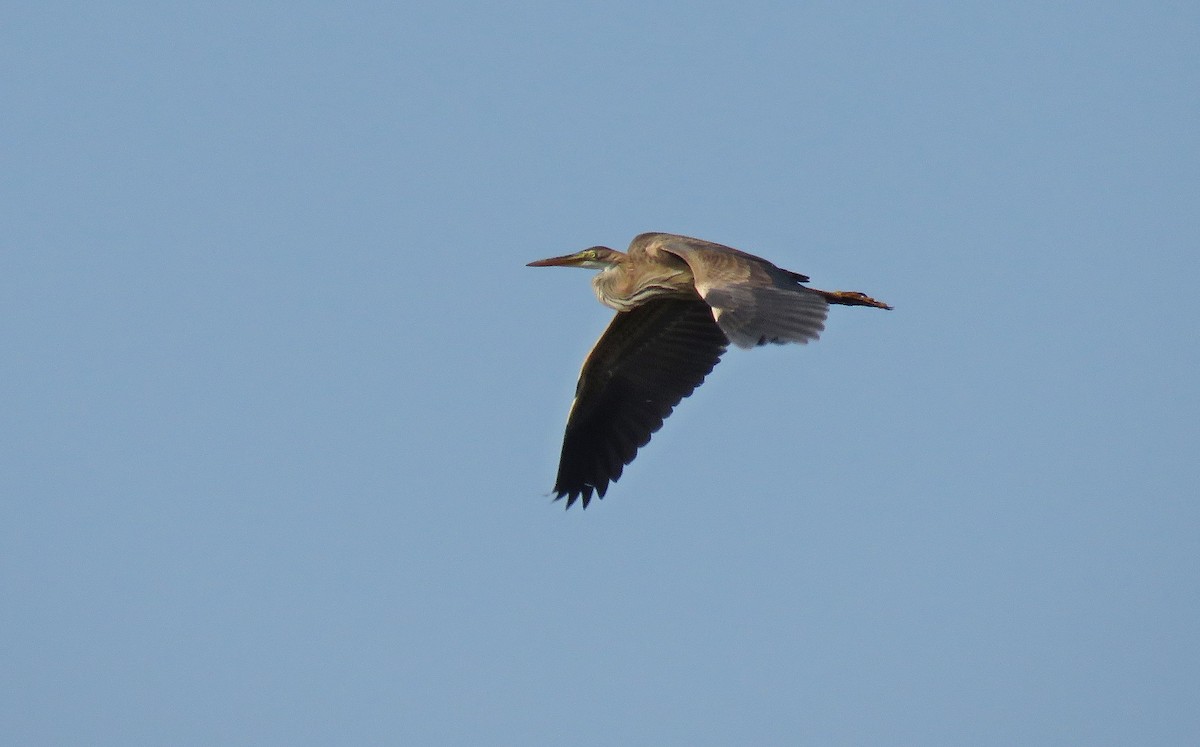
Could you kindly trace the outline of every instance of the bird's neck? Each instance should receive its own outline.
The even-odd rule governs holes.
[[[669,274],[648,275],[632,272],[624,265],[614,265],[604,269],[593,278],[592,283],[596,296],[601,303],[620,312],[628,311],[652,299],[670,296],[682,297],[695,294],[690,273],[684,270]]]

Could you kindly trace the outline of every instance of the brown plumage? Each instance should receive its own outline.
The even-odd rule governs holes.
[[[529,266],[573,266],[601,270],[592,283],[599,301],[619,311],[584,361],[567,424],[555,487],[556,500],[566,496],[568,509],[577,499],[586,508],[594,493],[600,498],[683,398],[700,385],[731,343],[744,348],[770,343],[805,342],[819,337],[830,304],[892,308],[859,292],[825,291],[804,287],[809,277],[779,268],[766,260],[723,245],[674,234],[646,233],[632,240],[627,254],[605,247],[593,247],[574,254],[531,262]]]

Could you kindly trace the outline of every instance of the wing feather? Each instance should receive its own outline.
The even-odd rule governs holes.
[[[799,284],[808,280],[807,276],[779,268],[767,260],[727,246],[689,237],[662,233],[648,233],[636,237],[630,247],[630,255],[641,252],[646,254],[667,253],[680,258],[689,265],[698,294],[711,306],[714,317],[731,342],[744,348],[770,343],[804,343],[817,338],[823,329],[829,303],[822,295]]]
[[[653,300],[616,315],[585,360],[576,388],[576,394],[568,419],[555,487],[556,499],[566,496],[568,509],[578,498],[586,508],[593,495],[603,497],[610,482],[615,481],[682,399],[700,385],[727,348],[728,340],[713,317],[709,304],[697,297],[693,299],[670,298]]]

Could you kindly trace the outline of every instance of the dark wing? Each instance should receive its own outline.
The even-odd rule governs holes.
[[[653,258],[664,253],[683,259],[691,269],[697,292],[711,307],[718,324],[731,341],[740,347],[751,347],[768,343],[806,342],[816,339],[823,328],[828,309],[827,299],[819,292],[799,284],[808,281],[807,276],[779,268],[767,260],[720,244],[675,234],[649,233],[636,237],[630,247],[630,255],[641,252]]]
[[[679,402],[701,384],[726,349],[729,342],[716,323],[709,305],[698,297],[694,299],[657,299],[616,315],[585,360],[568,420],[555,487],[556,500],[566,496],[568,509],[578,498],[586,508],[594,493],[603,498],[609,483],[616,480]]]

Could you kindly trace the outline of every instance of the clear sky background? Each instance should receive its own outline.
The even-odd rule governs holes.
[[[1200,738],[1200,7],[1195,2],[963,3],[60,3],[8,5],[0,15],[0,599],[0,742],[30,744],[1196,744]],[[680,232],[736,246],[812,276],[816,287],[862,290],[896,305],[893,312],[837,307],[817,344],[731,352],[598,504],[565,512],[548,497],[578,365],[609,319],[580,270],[527,269],[525,262],[602,243],[619,248],[645,230]]]

